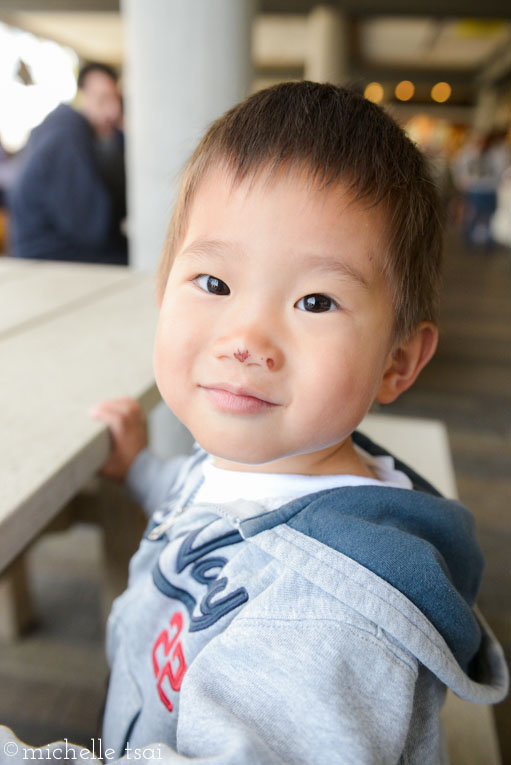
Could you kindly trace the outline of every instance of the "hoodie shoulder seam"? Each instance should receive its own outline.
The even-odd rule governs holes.
[[[288,543],[293,545],[332,571],[337,571],[335,566],[314,554],[312,550],[306,548],[310,545],[319,545],[331,554],[347,561],[352,565],[359,567],[364,571],[366,576],[378,578],[381,587],[398,594],[399,598],[406,599],[408,608],[414,611],[416,619],[412,619],[404,610],[378,593],[367,583],[362,583],[348,572],[344,571],[341,573],[359,587],[366,589],[374,597],[381,601],[386,607],[398,612],[407,622],[420,632],[423,637],[437,650],[441,652],[442,656],[446,661],[450,661],[451,655],[442,644],[443,638],[437,633],[442,642],[435,641],[426,631],[420,622],[427,621],[429,629],[435,629],[415,605],[399,591],[376,574],[342,553],[338,552],[332,553],[329,547],[323,543],[308,537],[302,533],[289,527],[280,526],[269,530],[281,537]],[[299,536],[308,539],[308,545],[299,545]],[[288,561],[282,561],[288,566]],[[340,600],[337,595],[332,595]]]
[[[329,622],[346,627],[359,634],[359,640],[364,641],[378,647],[386,653],[391,654],[395,661],[404,666],[417,678],[419,660],[404,647],[399,651],[391,642],[384,631],[367,617],[362,617],[377,629],[369,630],[346,619],[338,618],[312,617],[304,617],[288,618],[265,616],[244,616],[242,612],[237,618],[237,622],[247,622],[266,623],[269,628],[278,627],[280,623],[288,623],[304,622],[313,625],[324,622]]]

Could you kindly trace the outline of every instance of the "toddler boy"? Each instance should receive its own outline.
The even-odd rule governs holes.
[[[258,92],[212,125],[187,166],[159,270],[158,295],[160,314],[154,353],[156,379],[164,400],[191,432],[198,444],[190,457],[162,463],[147,452],[142,415],[129,399],[103,403],[94,414],[110,424],[115,449],[104,473],[127,481],[151,514],[148,530],[131,564],[128,590],[114,604],[108,627],[107,648],[111,670],[102,744],[118,757],[148,746],[162,762],[247,763],[438,763],[446,761],[439,715],[447,685],[464,698],[488,704],[504,697],[508,680],[500,648],[473,609],[483,566],[470,515],[459,503],[444,499],[425,480],[355,430],[374,401],[389,403],[410,386],[435,352],[441,235],[436,195],[420,153],[384,111],[346,88],[296,81]]]

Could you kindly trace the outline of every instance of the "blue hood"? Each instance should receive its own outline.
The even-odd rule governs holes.
[[[443,498],[438,491],[405,464],[394,458],[396,467],[410,477],[415,491],[371,485],[330,489],[294,500],[274,511],[242,521],[240,529],[244,537],[249,537],[281,524],[285,524],[358,562],[397,589],[416,605],[443,637],[462,669],[470,674],[470,663],[479,650],[482,635],[479,624],[472,610],[481,580],[484,565],[483,556],[475,537],[475,525],[471,513],[458,502]],[[365,436],[357,432],[353,434],[354,442],[372,455],[389,454]]]

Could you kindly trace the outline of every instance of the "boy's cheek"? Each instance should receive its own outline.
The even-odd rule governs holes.
[[[163,400],[166,404],[177,417],[181,420],[183,407],[181,399],[182,395],[179,383],[173,370],[173,366],[166,357],[162,359],[158,353],[155,353],[154,366],[154,370],[157,387]]]
[[[176,371],[179,367],[174,357],[175,347],[171,338],[161,325],[159,325],[155,341],[153,357],[153,365],[156,382],[161,395],[168,405],[170,405],[168,400],[172,387],[172,383],[178,383]]]
[[[192,343],[183,336],[178,325],[174,324],[170,327],[160,324],[156,336],[153,357],[153,366],[157,386],[163,399],[179,418],[178,409],[182,409],[187,395],[193,385],[193,354],[191,350]]]

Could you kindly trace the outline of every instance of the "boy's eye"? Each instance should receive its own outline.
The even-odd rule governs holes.
[[[302,298],[295,304],[298,309],[310,312],[325,312],[338,309],[334,300],[323,294],[311,294]]]
[[[226,295],[230,294],[230,290],[226,283],[213,276],[204,274],[197,276],[194,280],[201,289],[207,292],[217,295]]]

